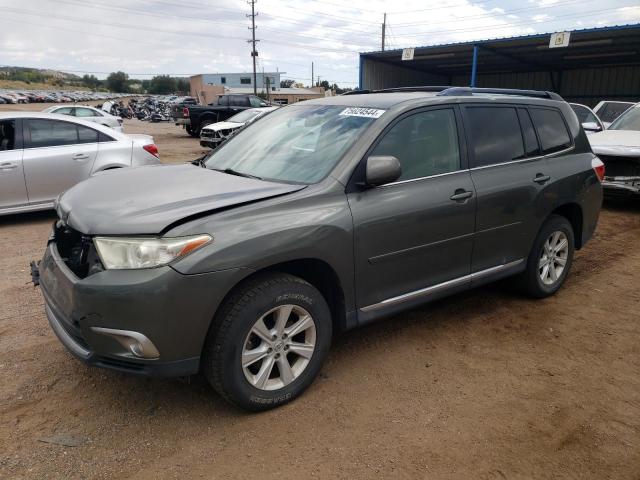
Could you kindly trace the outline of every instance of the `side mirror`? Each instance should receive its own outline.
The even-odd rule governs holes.
[[[366,184],[370,186],[378,186],[390,183],[396,181],[401,175],[401,166],[399,160],[393,156],[372,156],[367,158],[366,163]]]
[[[598,123],[594,122],[584,122],[586,123],[582,123],[583,128],[585,131],[594,132],[598,132],[602,130],[602,129]]]

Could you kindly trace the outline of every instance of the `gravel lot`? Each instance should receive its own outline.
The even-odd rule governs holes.
[[[50,213],[0,217],[0,244],[4,245],[0,273],[0,478],[101,478],[126,479],[189,478],[277,478],[582,479],[639,479],[640,465],[640,288],[640,204],[606,204],[595,239],[577,255],[569,282],[555,297],[538,302],[521,297],[506,282],[465,293],[336,338],[328,362],[316,383],[298,400],[276,411],[249,415],[226,405],[200,378],[165,380],[141,379],[83,366],[66,352],[47,325],[40,291],[29,284],[28,261],[41,257],[54,215]],[[126,132],[154,134],[163,161],[176,162],[193,159],[203,151],[195,141],[174,125],[126,121]]]

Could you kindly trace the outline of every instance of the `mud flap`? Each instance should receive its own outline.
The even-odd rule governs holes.
[[[40,285],[40,273],[39,271],[40,261],[35,262],[37,261],[32,260],[30,263],[31,275],[32,280],[31,280],[34,285],[34,287]]]

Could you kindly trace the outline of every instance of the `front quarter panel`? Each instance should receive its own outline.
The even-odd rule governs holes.
[[[217,213],[199,220],[195,220],[177,227],[165,235],[170,236],[179,236],[206,233],[212,234],[214,242],[171,266],[184,274],[195,274],[237,268],[246,268],[248,272],[262,269],[284,262],[303,259],[316,259],[326,262],[336,272],[344,292],[347,307],[353,304],[353,230],[351,213],[343,190],[336,190],[313,195],[294,194]]]

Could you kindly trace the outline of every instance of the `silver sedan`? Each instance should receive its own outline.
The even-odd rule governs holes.
[[[106,112],[93,107],[78,105],[60,105],[47,108],[42,112],[49,113],[53,113],[73,116],[88,121],[113,128],[117,131],[122,132],[122,125],[123,121],[121,117],[114,116]]]
[[[117,168],[159,164],[158,150],[152,137],[147,135],[127,135],[101,125],[65,115],[25,112],[1,112],[0,117],[0,215],[53,208],[54,202],[58,195],[77,183],[99,172]]]

